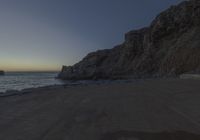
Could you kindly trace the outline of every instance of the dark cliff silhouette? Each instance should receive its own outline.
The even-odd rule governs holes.
[[[113,48],[114,49],[101,50],[88,54],[83,60],[73,66],[63,66],[62,70],[58,76],[59,78],[64,79],[105,79],[109,78],[113,79],[124,78],[135,78],[152,77],[175,76],[185,73],[191,72],[194,73],[200,73],[200,0],[191,0],[183,2],[176,6],[172,6],[168,9],[157,16],[153,21],[150,26],[138,30],[134,30],[126,33],[124,43]]]

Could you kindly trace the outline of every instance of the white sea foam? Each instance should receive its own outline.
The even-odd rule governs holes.
[[[46,86],[51,85],[59,85],[63,84],[63,82],[54,78],[58,75],[57,74],[56,72],[8,72],[10,73],[6,73],[5,76],[0,76],[0,92],[5,92],[9,90],[20,90],[28,88],[33,88]]]

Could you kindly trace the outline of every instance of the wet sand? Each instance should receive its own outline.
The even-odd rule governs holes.
[[[0,140],[200,140],[200,80],[182,79],[158,79],[156,80],[147,80],[136,83],[116,83],[93,85],[83,85],[67,87],[68,86],[60,86],[41,88],[29,90],[27,94],[22,94],[6,97],[0,97]]]

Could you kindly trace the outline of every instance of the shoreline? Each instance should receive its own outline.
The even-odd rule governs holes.
[[[134,79],[126,79],[110,80],[111,79],[105,80],[78,80],[74,81],[74,80],[71,81],[67,80],[67,82],[63,81],[63,84],[53,85],[42,86],[40,87],[27,88],[20,90],[7,90],[4,92],[0,92],[0,98],[3,97],[15,96],[20,95],[20,96],[25,94],[29,94],[35,91],[36,90],[45,90],[57,88],[61,88],[64,87],[64,88],[68,87],[83,86],[91,85],[108,84],[126,83],[133,83],[155,80],[167,80],[171,79],[178,80],[199,80],[199,78],[194,78],[189,75],[191,74],[187,74],[190,76],[185,77],[187,78],[181,76],[179,77],[175,77],[159,78],[152,78]]]
[[[124,80],[84,80],[70,81],[72,82],[68,81],[66,82],[68,83],[64,83],[63,81],[63,84],[53,85],[42,86],[40,87],[27,88],[20,90],[7,90],[4,92],[0,92],[0,98],[3,97],[14,96],[19,95],[28,94],[35,90],[42,90],[56,88],[69,87],[82,86],[93,85],[104,84],[121,83],[135,83],[135,82],[147,80],[148,79],[126,79]]]
[[[166,80],[171,79],[178,80],[176,79],[188,80],[186,79],[192,80],[190,79],[196,80],[200,80],[197,78],[193,78],[189,77],[187,78],[175,77],[159,78],[159,77],[157,78],[153,77],[155,78],[151,78],[135,79],[126,79],[110,80],[111,79],[103,80],[78,80],[74,81],[74,80],[71,81],[67,80],[67,82],[63,81],[63,84],[53,85],[42,86],[40,87],[27,88],[20,90],[7,90],[4,92],[0,92],[0,98],[2,97],[6,97],[13,96],[22,95],[31,93],[36,90],[41,90],[58,88],[67,87],[83,86],[92,85],[106,84],[123,83],[134,83],[147,81],[152,80]]]
[[[67,81],[63,80],[62,79],[63,83],[64,84],[52,85],[43,86],[39,87],[27,88],[20,90],[7,90],[4,92],[0,92],[0,98],[3,97],[18,95],[21,95],[26,94],[32,92],[32,90],[39,89],[43,89],[56,88],[61,87],[74,86],[83,85],[102,84],[119,83],[132,83],[144,81],[153,80],[164,80],[171,79],[194,80],[200,80],[200,75],[198,74],[183,74],[177,77],[164,77],[166,78],[161,77],[147,78],[129,79],[120,79],[114,80],[110,79],[98,80],[65,80]]]

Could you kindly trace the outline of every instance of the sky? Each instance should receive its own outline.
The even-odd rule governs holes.
[[[102,49],[110,48],[123,42],[124,38],[124,34],[130,30],[141,28],[145,26],[148,26],[158,13],[173,5],[177,4],[183,0],[0,0],[0,69],[8,71],[56,71],[61,69],[62,65],[73,65],[79,61],[90,52]]]

